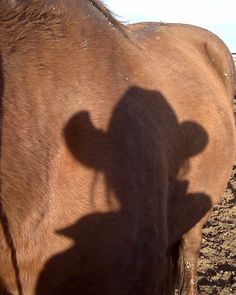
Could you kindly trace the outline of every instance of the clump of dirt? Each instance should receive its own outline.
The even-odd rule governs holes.
[[[235,208],[236,201],[236,165],[235,163],[232,176],[230,180],[220,203],[216,205],[210,219],[204,228],[202,249],[200,255],[198,270],[198,283],[201,295],[236,295],[236,206]]]

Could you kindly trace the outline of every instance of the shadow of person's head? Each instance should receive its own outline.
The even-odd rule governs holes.
[[[158,182],[161,187],[162,176],[158,174],[172,173],[172,178],[176,177],[181,167],[188,167],[188,162],[190,158],[200,153],[206,147],[208,140],[207,132],[196,122],[186,121],[180,124],[174,111],[160,92],[147,90],[137,87],[131,87],[124,95],[114,108],[107,130],[103,131],[95,128],[88,112],[84,111],[74,114],[65,127],[64,134],[67,147],[76,160],[97,172],[103,172],[107,182],[107,186],[115,191],[117,197],[122,203],[124,197],[132,195],[135,186],[140,188],[140,184],[144,183],[143,189],[146,190],[145,182],[151,186],[153,181]],[[166,171],[166,164],[171,171]],[[157,174],[159,178],[154,179]]]

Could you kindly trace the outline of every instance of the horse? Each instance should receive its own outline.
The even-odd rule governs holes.
[[[0,153],[1,157],[0,210],[0,295],[11,295],[76,295],[171,295],[178,286],[180,294],[197,295],[197,262],[201,244],[203,226],[209,218],[214,205],[218,202],[230,176],[235,153],[235,129],[232,102],[235,86],[235,71],[231,55],[225,44],[214,34],[202,28],[184,24],[144,23],[125,25],[118,21],[100,0],[15,0],[0,0],[0,92],[1,102]]]

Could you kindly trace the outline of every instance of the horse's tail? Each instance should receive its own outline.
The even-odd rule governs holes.
[[[166,284],[166,290],[168,290],[167,294],[175,294],[175,290],[176,292],[177,290],[179,295],[180,293],[183,285],[184,267],[183,253],[180,241],[177,241],[171,248],[169,254],[169,261],[168,278]]]

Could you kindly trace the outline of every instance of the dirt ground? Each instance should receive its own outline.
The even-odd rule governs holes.
[[[232,175],[221,201],[215,208],[211,217],[204,229],[203,244],[200,256],[198,271],[198,281],[200,293],[202,295],[236,295],[236,205],[236,161],[235,163]],[[236,100],[234,107],[236,113]]]
[[[236,162],[235,164],[232,175],[227,188],[220,203],[216,206],[210,219],[204,229],[203,244],[200,256],[199,265],[198,282],[201,295],[236,295],[236,205]]]

